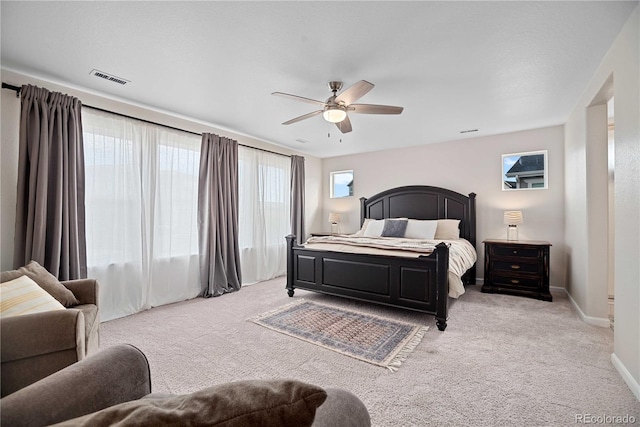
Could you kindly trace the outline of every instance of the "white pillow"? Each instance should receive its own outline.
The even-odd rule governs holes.
[[[0,284],[0,318],[22,315],[55,310],[65,310],[65,307],[54,298],[29,277],[25,275],[9,281]]]
[[[365,231],[369,222],[373,220],[369,218],[366,218],[363,223],[361,229],[354,233],[354,236],[364,236]]]
[[[384,220],[370,220],[367,225],[363,235],[367,237],[380,237],[382,233],[384,226]]]
[[[455,240],[459,239],[459,226],[460,220],[448,219],[442,219],[438,221],[438,225],[436,230],[435,239],[438,240]]]
[[[419,239],[434,240],[438,224],[438,220],[421,220],[409,219],[405,233],[405,238]]]

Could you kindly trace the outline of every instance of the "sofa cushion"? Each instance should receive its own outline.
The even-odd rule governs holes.
[[[187,395],[156,399],[152,398],[133,401],[120,404],[71,420],[55,425],[60,426],[109,426],[117,423],[119,427],[146,425],[160,426],[177,425],[241,427],[255,425],[266,427],[286,426],[311,426],[315,416],[316,408],[325,401],[327,394],[322,388],[294,380],[251,380],[234,382],[210,387]]]
[[[57,278],[50,273],[36,261],[31,261],[25,266],[21,267],[17,270],[5,271],[0,274],[0,282],[12,280],[24,275],[28,276],[64,306],[69,307],[79,304],[74,294],[58,281]]]
[[[24,275],[14,279],[0,284],[0,317],[3,318],[21,315],[37,313],[55,310],[63,310],[66,308],[39,286],[30,278]]]

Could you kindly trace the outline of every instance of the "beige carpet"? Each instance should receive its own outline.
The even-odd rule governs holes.
[[[556,292],[552,303],[505,295],[481,294],[479,285],[469,287],[466,294],[452,304],[447,330],[439,332],[432,316],[298,290],[292,300],[286,295],[284,278],[246,287],[236,293],[208,299],[197,299],[157,308],[135,315],[101,324],[101,346],[130,342],[142,349],[150,360],[154,392],[188,393],[213,384],[252,378],[294,378],[327,387],[342,387],[357,394],[368,407],[375,426],[540,426],[575,425],[576,415],[632,415],[640,421],[640,405],[610,363],[613,339],[611,330],[588,325],[578,319],[565,295]],[[408,322],[425,323],[431,327],[399,371],[392,372],[255,325],[245,320],[294,301],[298,298],[344,307]]]

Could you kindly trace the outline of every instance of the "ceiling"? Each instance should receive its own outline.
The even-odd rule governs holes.
[[[565,122],[617,34],[638,2],[560,2],[479,2],[385,2],[381,1],[325,2],[302,1],[294,2],[19,2],[1,1],[1,67],[59,83],[71,85],[189,117],[319,157],[327,157],[468,138],[561,124]],[[343,135],[319,116],[284,127],[280,123],[317,109],[312,105],[270,95],[274,90],[323,101],[331,95],[327,85],[330,80],[343,81],[345,88],[362,79],[377,85],[358,102],[404,106],[404,112],[397,116],[350,114],[354,132]],[[123,86],[89,75],[93,68],[131,81]]]

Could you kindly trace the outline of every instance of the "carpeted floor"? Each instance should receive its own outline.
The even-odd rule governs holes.
[[[244,288],[239,292],[209,299],[196,299],[153,309],[139,314],[101,324],[101,347],[128,342],[141,348],[150,360],[154,392],[188,393],[210,385],[242,379],[293,378],[326,387],[342,387],[357,394],[367,406],[375,426],[540,426],[575,425],[576,415],[632,415],[640,423],[640,405],[610,363],[613,339],[611,330],[592,326],[579,321],[564,293],[553,293],[553,303],[512,296],[480,293],[480,286],[468,287],[467,293],[451,305],[447,331],[439,333],[432,316],[298,290],[292,300],[286,295],[284,277]],[[293,301],[297,298],[345,307],[410,322],[425,323],[431,327],[399,371],[393,372],[273,331],[245,320]]]

